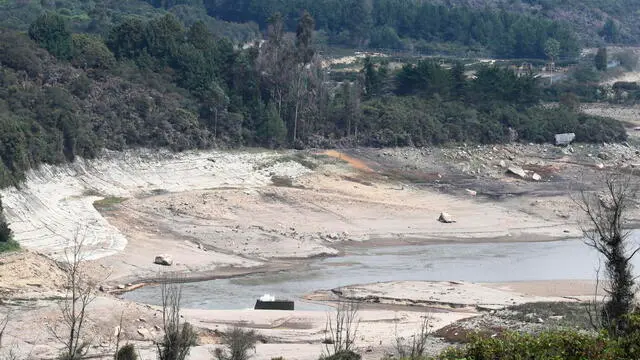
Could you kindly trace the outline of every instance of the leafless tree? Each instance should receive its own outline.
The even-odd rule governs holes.
[[[161,286],[163,325],[164,335],[162,341],[157,343],[158,355],[160,360],[184,360],[188,355],[191,349],[196,343],[197,336],[192,326],[187,322],[181,323],[180,317],[182,289],[182,285],[171,281],[166,278]]]
[[[395,349],[400,359],[416,360],[423,359],[426,352],[428,338],[431,334],[430,327],[430,316],[425,314],[422,319],[419,330],[408,339],[401,337],[397,334],[397,322],[396,325]]]
[[[352,301],[339,302],[333,317],[328,315],[325,332],[327,337],[324,342],[326,355],[329,356],[344,352],[352,352],[355,348],[355,342],[359,325],[359,303]]]
[[[607,174],[604,181],[605,189],[598,193],[581,192],[581,199],[578,204],[587,217],[588,225],[583,227],[587,245],[595,249],[604,259],[605,281],[603,289],[606,295],[599,316],[603,327],[610,331],[613,336],[624,334],[627,328],[625,318],[633,309],[635,293],[635,280],[633,276],[631,260],[640,249],[636,246],[630,249],[629,232],[624,229],[627,214],[630,208],[634,203],[638,188],[631,175],[616,173]]]
[[[61,304],[62,321],[59,327],[49,329],[57,340],[64,345],[65,349],[60,359],[69,360],[79,359],[85,354],[90,342],[85,337],[84,333],[87,317],[87,308],[96,299],[95,281],[90,277],[85,268],[85,261],[83,249],[87,233],[87,227],[83,226],[76,229],[65,251],[65,262],[61,265],[66,275],[66,289],[67,293],[65,299]]]
[[[124,311],[122,311],[121,314],[119,324],[116,330],[115,339],[115,343],[114,360],[118,360],[118,355],[120,348],[120,343],[122,335],[122,331],[124,315]]]
[[[1,321],[0,319],[0,348],[2,348],[2,339],[4,335],[5,330],[8,325],[10,317],[10,315],[8,312]]]

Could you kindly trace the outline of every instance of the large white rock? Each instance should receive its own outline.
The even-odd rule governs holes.
[[[523,179],[525,179],[527,176],[526,172],[520,167],[516,166],[510,166],[507,171],[510,173],[515,175]]]
[[[455,221],[451,215],[446,212],[442,212],[437,220],[443,223],[454,223]]]

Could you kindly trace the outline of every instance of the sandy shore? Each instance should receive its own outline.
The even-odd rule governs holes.
[[[63,276],[54,263],[38,254],[59,260],[78,226],[87,227],[85,254],[92,273],[101,278],[101,285],[113,286],[157,279],[169,274],[198,279],[238,276],[258,271],[272,271],[299,266],[308,258],[339,255],[345,245],[374,246],[397,244],[494,241],[535,241],[564,239],[581,235],[575,214],[572,201],[564,193],[542,198],[530,194],[494,201],[461,188],[462,196],[394,177],[405,161],[425,169],[442,165],[414,159],[397,160],[395,156],[380,156],[377,160],[321,156],[310,153],[249,151],[239,152],[191,152],[177,155],[141,151],[111,154],[104,160],[82,161],[63,167],[45,166],[30,173],[22,187],[2,190],[3,201],[17,240],[32,252],[0,261],[0,288],[13,302],[4,309],[17,311],[6,336],[26,351],[36,346],[34,353],[44,357],[54,354],[56,346],[50,331],[30,332],[27,325],[43,319],[47,325],[59,322],[59,308],[53,299],[62,295]],[[573,301],[588,294],[589,284],[580,282],[542,282],[499,284],[396,282],[339,288],[342,296],[375,304],[363,307],[359,345],[365,359],[378,359],[391,352],[397,326],[400,337],[415,333],[422,316],[430,316],[434,330],[489,309],[535,301]],[[327,312],[285,312],[184,310],[184,317],[201,329],[201,344],[194,349],[191,359],[207,358],[222,332],[234,324],[256,329],[269,340],[257,348],[256,358],[316,359],[322,352]],[[97,353],[107,353],[120,315],[125,310],[127,338],[138,343],[147,359],[153,357],[152,340],[160,336],[158,309],[102,294],[91,308],[93,318],[89,327]],[[493,182],[531,189],[552,187],[550,183],[536,184],[504,175],[504,169],[495,164]],[[153,264],[155,255],[166,254],[174,260],[170,267]],[[452,215],[457,222],[445,224],[436,220],[443,210]],[[17,267],[26,270],[13,275]],[[320,300],[327,292],[316,294]]]
[[[108,269],[110,283],[115,284],[157,277],[159,272],[170,271],[202,277],[213,276],[216,271],[244,272],[248,269],[284,266],[291,259],[338,255],[342,243],[394,242],[488,241],[530,241],[560,239],[581,236],[578,226],[562,218],[524,212],[516,206],[482,201],[471,196],[463,198],[386,179],[367,169],[331,157],[269,152],[195,152],[173,155],[137,151],[110,155],[106,160],[82,161],[63,167],[44,166],[39,170],[30,172],[20,189],[12,188],[2,191],[4,204],[16,238],[26,248],[60,259],[77,227],[86,227],[85,256]],[[174,265],[169,269],[153,264],[153,259],[162,253],[173,257]],[[437,219],[442,210],[451,214],[457,222],[450,224],[439,223]],[[272,186],[272,176],[289,178],[292,186]],[[107,204],[95,208],[94,202],[101,199]]]

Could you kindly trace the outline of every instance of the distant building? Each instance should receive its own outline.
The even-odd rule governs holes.
[[[611,69],[620,66],[620,61],[618,60],[609,60],[607,64],[607,69]]]

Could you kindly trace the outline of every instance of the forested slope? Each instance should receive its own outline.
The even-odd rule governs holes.
[[[576,131],[579,141],[619,141],[625,138],[624,128],[617,122],[576,113],[569,108],[546,110],[537,106],[541,97],[541,87],[532,76],[516,76],[511,70],[489,67],[481,68],[473,79],[466,78],[462,64],[448,70],[427,59],[395,71],[368,60],[355,81],[333,82],[322,67],[314,47],[315,21],[307,12],[297,20],[295,35],[287,34],[283,16],[270,18],[266,41],[261,47],[237,48],[230,40],[212,33],[204,21],[185,27],[175,16],[168,14],[145,20],[139,17],[125,17],[100,35],[75,32],[67,16],[49,12],[38,17],[29,27],[27,34],[4,29],[0,34],[0,185],[20,180],[26,170],[42,162],[53,163],[73,160],[76,156],[95,157],[102,148],[123,149],[130,147],[168,147],[175,150],[242,145],[276,147],[334,146],[338,144],[377,146],[421,145],[460,142],[551,141],[555,132]]]
[[[57,0],[2,0],[0,4],[0,26],[24,31],[43,11],[55,11],[66,18],[74,30],[103,34],[112,26],[131,16],[147,19],[170,13],[188,26],[200,20],[215,34],[230,38],[234,43],[251,41],[261,37],[259,30],[266,30],[268,18],[278,11],[283,17],[286,31],[294,31],[303,10],[308,10],[316,21],[317,41],[324,44],[366,48],[380,48],[427,53],[444,51],[459,54],[467,52],[502,57],[546,58],[545,44],[550,38],[560,42],[560,57],[575,58],[581,46],[597,46],[606,43],[637,44],[640,39],[640,28],[636,25],[640,19],[636,4],[631,0],[567,0],[427,0],[161,0]]]

